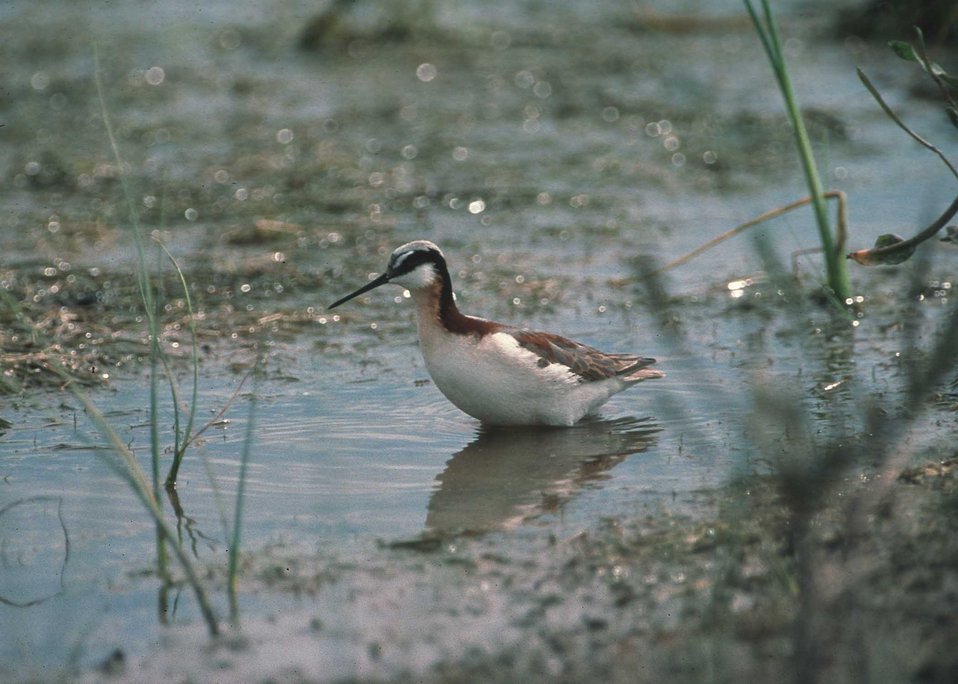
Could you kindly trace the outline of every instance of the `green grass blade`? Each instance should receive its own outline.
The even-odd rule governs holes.
[[[50,369],[64,380],[72,393],[83,406],[87,414],[98,429],[111,445],[119,460],[106,459],[106,463],[128,484],[149,513],[160,532],[169,540],[175,539],[175,534],[164,517],[157,498],[153,497],[153,491],[145,473],[131,450],[87,395],[76,386],[67,372],[60,367],[50,364]],[[192,564],[181,545],[170,544],[194,593],[210,634],[215,635],[219,633],[218,621]]]
[[[253,441],[258,391],[258,380],[259,372],[263,359],[263,353],[261,350],[253,370],[253,386],[250,401],[249,411],[240,463],[239,479],[235,501],[232,534],[229,551],[228,587],[231,615],[231,621],[235,623],[238,619],[238,609],[236,589],[241,538],[242,516],[246,482],[249,462]]]
[[[117,172],[132,228],[138,258],[137,279],[148,323],[148,331],[150,342],[150,417],[151,439],[151,465],[154,499],[159,501],[160,483],[160,454],[157,367],[162,350],[159,345],[159,327],[156,314],[156,301],[146,262],[144,245],[134,198],[124,169],[124,165],[106,103],[100,70],[98,49],[94,45],[94,80],[103,123],[117,167]],[[167,568],[167,560],[162,535],[157,534],[157,561],[161,576],[166,576]]]
[[[762,0],[764,23],[755,10],[750,0],[743,0],[770,62],[785,103],[786,112],[792,124],[796,145],[811,198],[820,240],[825,256],[827,284],[839,300],[845,300],[851,292],[844,252],[843,239],[835,240],[829,221],[824,190],[817,168],[811,144],[790,79],[777,28],[768,0]]]
[[[170,544],[193,590],[210,634],[215,636],[219,631],[218,622],[197,575],[182,545],[176,543],[176,535],[164,518],[160,505],[160,482],[159,473],[160,457],[158,381],[158,366],[161,359],[165,361],[159,341],[160,334],[155,295],[146,262],[145,247],[134,200],[107,107],[100,70],[98,49],[94,48],[94,79],[103,122],[118,171],[118,175],[132,226],[138,261],[137,278],[147,320],[151,351],[150,412],[152,484],[147,478],[132,452],[85,394],[71,386],[73,393],[84,405],[88,414],[115,449],[123,464],[112,464],[115,470],[131,487],[153,518],[157,532],[157,559],[160,575],[167,582],[166,540]],[[60,369],[54,369],[68,380],[68,376]]]
[[[179,280],[187,308],[191,338],[192,384],[192,393],[186,427],[182,432],[183,438],[181,443],[178,417],[179,413],[177,397],[174,398],[177,405],[177,444],[175,449],[173,462],[167,475],[166,482],[167,487],[174,486],[185,451],[189,444],[197,410],[199,379],[198,375],[199,359],[195,317],[188,284],[183,272],[174,256],[162,242],[157,242],[172,264]],[[173,378],[170,374],[172,388]]]

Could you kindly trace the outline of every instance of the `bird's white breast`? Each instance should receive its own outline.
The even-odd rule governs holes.
[[[617,377],[597,382],[582,383],[567,367],[557,363],[544,364],[536,354],[520,346],[515,338],[506,332],[496,332],[479,336],[451,333],[427,319],[425,325],[420,317],[420,342],[426,365],[435,384],[450,401],[463,411],[487,423],[501,425],[520,424],[571,425],[625,386]]]

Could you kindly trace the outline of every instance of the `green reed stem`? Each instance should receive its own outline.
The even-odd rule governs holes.
[[[160,505],[160,440],[159,431],[158,364],[164,357],[159,343],[160,335],[155,296],[147,265],[144,242],[133,195],[125,172],[122,158],[106,105],[100,70],[98,50],[94,48],[94,78],[102,118],[114,157],[135,240],[138,261],[137,278],[148,324],[151,366],[150,389],[150,427],[152,484],[148,482],[133,453],[86,395],[73,388],[74,394],[84,405],[88,413],[119,454],[122,464],[108,461],[118,475],[128,483],[149,512],[156,526],[158,572],[165,583],[169,581],[166,540],[168,540],[193,590],[210,634],[215,636],[219,631],[218,622],[197,575],[182,545],[175,543],[176,535],[164,518]],[[56,370],[62,375],[68,377],[60,368]]]
[[[150,342],[150,434],[153,493],[155,501],[160,501],[160,456],[158,382],[158,362],[162,352],[159,345],[159,326],[156,313],[156,301],[146,262],[145,250],[135,202],[124,168],[123,161],[106,105],[100,70],[98,49],[94,46],[94,78],[102,118],[117,168],[117,172],[132,227],[138,257],[137,280],[147,319]],[[163,535],[157,529],[157,561],[159,574],[166,581],[168,577],[168,564]]]
[[[767,0],[761,0],[764,21],[758,16],[750,0],[743,0],[771,65],[785,103],[786,112],[792,124],[797,148],[810,194],[824,254],[828,286],[839,300],[843,301],[852,294],[844,252],[844,240],[834,238],[829,222],[823,187],[817,169],[810,141],[791,83],[776,24]]]
[[[263,359],[263,353],[262,346],[253,370],[253,384],[250,401],[248,416],[240,462],[239,479],[236,495],[233,522],[232,535],[229,551],[228,582],[228,593],[230,606],[231,620],[234,624],[238,621],[238,608],[236,586],[241,538],[242,515],[248,467],[252,447],[258,394],[258,380],[259,372]]]
[[[171,382],[171,388],[174,394],[175,416],[175,443],[173,461],[166,478],[165,486],[169,488],[175,485],[180,466],[189,444],[197,410],[199,381],[198,377],[199,359],[195,317],[188,285],[183,272],[173,255],[163,243],[159,242],[160,247],[171,262],[178,277],[183,293],[187,308],[191,338],[192,384],[192,393],[189,412],[185,429],[180,430],[180,417],[178,395],[172,373],[168,372]]]
[[[64,380],[73,394],[83,405],[86,412],[102,434],[107,438],[120,460],[105,458],[106,462],[119,477],[126,481],[152,517],[157,528],[166,539],[175,539],[175,534],[164,517],[159,504],[159,498],[155,496],[145,474],[132,451],[86,394],[75,385],[67,372],[57,366],[51,364],[50,369]],[[219,633],[218,621],[192,564],[182,546],[178,544],[170,544],[173,551],[181,565],[188,582],[193,590],[209,632],[213,637]]]

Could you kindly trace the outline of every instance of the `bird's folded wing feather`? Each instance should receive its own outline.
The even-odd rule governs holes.
[[[510,330],[509,334],[513,336],[521,347],[536,354],[540,360],[540,365],[559,364],[567,367],[583,382],[597,381],[617,376],[627,376],[653,364],[656,360],[629,354],[608,354],[555,334],[524,330]]]

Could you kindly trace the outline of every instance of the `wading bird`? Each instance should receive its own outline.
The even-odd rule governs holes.
[[[430,241],[418,240],[399,246],[391,255],[385,272],[359,289],[331,304],[330,309],[386,283],[393,283],[408,289],[416,305],[420,346],[428,371],[439,390],[459,409],[488,425],[535,425],[570,426],[603,404],[612,396],[644,380],[663,377],[664,373],[650,368],[655,359],[628,354],[609,354],[552,333],[531,331],[463,314],[457,308],[445,257],[438,247]]]

